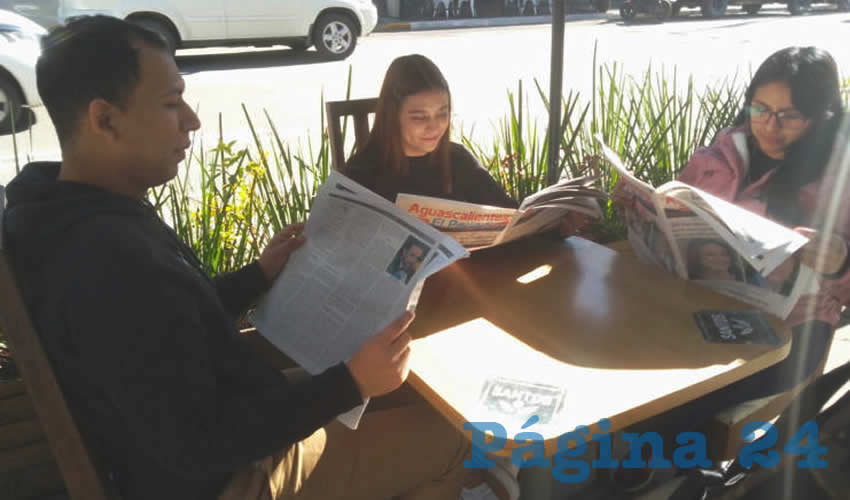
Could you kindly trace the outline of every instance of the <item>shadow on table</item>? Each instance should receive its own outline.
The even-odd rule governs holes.
[[[411,332],[416,339],[481,317],[531,347],[565,363],[577,366],[610,369],[680,369],[724,365],[739,359],[751,359],[775,347],[758,345],[729,345],[690,341],[686,336],[703,337],[691,315],[695,304],[705,304],[705,309],[742,310],[741,304],[602,246],[577,238],[571,238],[562,244],[541,238],[518,242],[473,253],[472,257],[456,263],[426,281]],[[526,283],[518,282],[519,277],[540,275]]]

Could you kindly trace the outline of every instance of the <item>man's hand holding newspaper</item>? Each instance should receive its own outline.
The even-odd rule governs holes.
[[[342,361],[346,361],[360,384],[369,379],[361,390],[366,398],[392,386],[407,374],[406,359],[409,339],[402,329],[410,319],[403,313],[414,308],[425,278],[457,260],[468,256],[469,252],[457,242],[339,173],[332,172],[317,194],[303,232],[305,239],[303,246],[291,255],[288,263],[249,319],[267,339],[311,374],[317,374]],[[366,404],[340,417],[341,421],[350,427],[356,427]],[[370,372],[366,366],[374,359],[386,360],[384,374]],[[374,380],[385,377],[386,388]]]

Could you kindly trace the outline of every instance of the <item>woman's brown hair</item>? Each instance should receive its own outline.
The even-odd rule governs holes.
[[[437,90],[447,92],[449,99],[449,107],[451,111],[451,94],[446,80],[435,64],[427,57],[417,54],[412,54],[396,58],[390,65],[386,73],[378,99],[374,122],[370,135],[363,148],[355,152],[354,157],[365,156],[378,159],[376,167],[380,173],[398,176],[406,175],[409,167],[407,158],[404,153],[400,130],[400,113],[403,100],[409,96],[423,92]],[[451,123],[449,117],[449,127],[430,156],[430,166],[434,167],[440,174],[445,195],[452,192],[452,178],[449,159],[450,153],[450,135]]]

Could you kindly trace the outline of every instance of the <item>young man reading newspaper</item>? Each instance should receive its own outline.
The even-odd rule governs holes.
[[[266,290],[301,243],[300,226],[291,226],[273,238],[257,261],[234,273],[210,280],[192,251],[182,243],[145,200],[146,191],[175,177],[191,134],[201,123],[182,98],[184,83],[162,39],[117,18],[93,17],[72,22],[47,36],[37,70],[39,90],[55,126],[62,148],[63,162],[30,164],[8,185],[5,236],[24,298],[86,442],[124,499],[255,498],[457,498],[466,475],[461,463],[469,449],[464,437],[428,408],[415,406],[370,413],[356,432],[329,421],[339,414],[401,385],[407,374],[409,312],[389,324],[358,350],[351,359],[294,384],[241,343],[233,319]]]

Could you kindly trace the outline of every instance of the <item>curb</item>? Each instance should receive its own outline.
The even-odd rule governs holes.
[[[374,33],[387,32],[421,31],[447,29],[514,26],[523,25],[550,24],[552,20],[552,16],[522,16],[517,17],[470,18],[464,19],[452,19],[428,21],[394,22],[379,24],[373,31]],[[588,14],[570,14],[566,16],[565,22],[572,22],[594,20],[604,20],[609,19],[608,13],[590,13]]]

